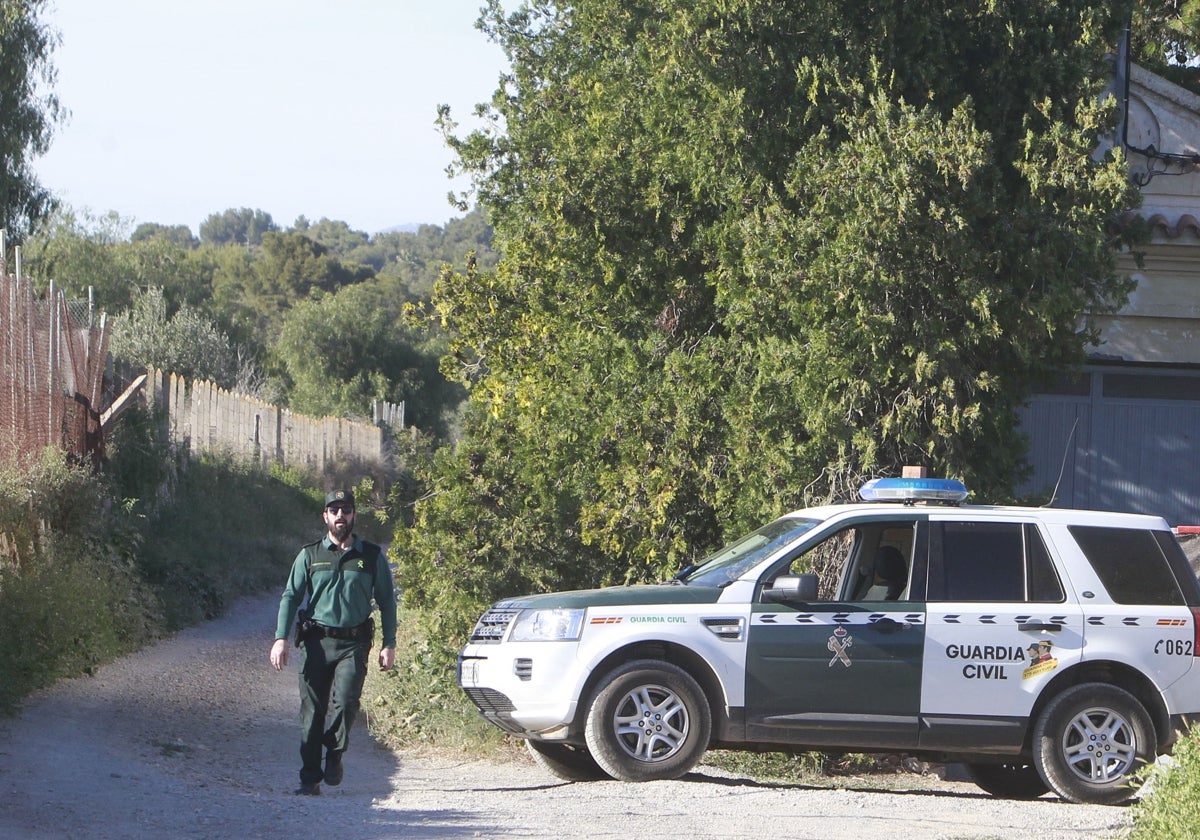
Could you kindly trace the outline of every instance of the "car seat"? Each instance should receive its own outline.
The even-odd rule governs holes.
[[[907,583],[908,569],[902,553],[894,546],[882,546],[876,551],[874,569],[875,583],[866,593],[865,600],[898,600]]]

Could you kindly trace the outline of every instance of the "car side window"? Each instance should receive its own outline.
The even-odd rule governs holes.
[[[909,584],[913,558],[916,554],[915,539],[917,524],[916,519],[874,520],[859,522],[836,533],[791,561],[788,574],[815,573],[819,578],[819,595],[821,600],[868,601],[886,601],[909,600]]]
[[[1065,601],[1065,593],[1039,529],[1033,524],[1024,524],[1029,583],[1028,601],[1038,603],[1059,603]]]
[[[1123,604],[1183,605],[1185,601],[1167,560],[1152,531],[1138,529],[1084,526],[1069,526],[1069,530],[1114,601]]]
[[[832,600],[836,597],[837,587],[843,571],[854,555],[855,547],[862,541],[858,528],[851,527],[837,532],[790,561],[786,573],[791,575],[806,574],[816,574],[819,580],[818,587],[818,598],[822,601]]]
[[[928,592],[930,601],[1061,602],[1065,595],[1040,532],[1031,524],[996,522],[943,522],[932,528]]]

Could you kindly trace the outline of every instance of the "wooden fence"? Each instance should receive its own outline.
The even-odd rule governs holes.
[[[305,467],[322,474],[336,463],[351,460],[381,464],[386,460],[384,430],[381,426],[335,418],[310,418],[250,397],[225,390],[208,381],[188,381],[175,374],[153,370],[148,372],[145,392],[148,403],[164,411],[170,439],[183,453],[221,452],[266,466],[274,464],[290,467]]]

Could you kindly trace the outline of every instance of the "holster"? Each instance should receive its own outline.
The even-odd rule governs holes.
[[[317,624],[310,616],[306,610],[302,609],[298,611],[296,624],[295,637],[295,646],[299,648],[307,636],[316,628]]]

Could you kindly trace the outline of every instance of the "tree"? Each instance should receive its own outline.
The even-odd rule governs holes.
[[[357,266],[346,266],[324,247],[300,233],[268,231],[263,235],[261,249],[234,254],[229,247],[218,250],[218,264],[213,280],[214,309],[231,327],[236,337],[243,340],[253,337],[263,346],[269,346],[278,335],[284,313],[299,301],[361,281],[371,276],[371,271]]]
[[[114,212],[99,216],[62,206],[38,227],[34,235],[27,240],[24,251],[27,274],[43,285],[54,281],[71,296],[83,298],[89,295],[97,308],[113,315],[126,311],[143,291],[155,286],[162,290],[170,316],[184,304],[204,308],[210,301],[214,263],[211,249],[202,250],[179,238],[177,229],[160,228],[168,235],[146,235],[151,228],[142,224],[131,237],[128,232],[131,223]]]
[[[415,232],[389,232],[375,235],[370,242],[340,253],[343,258],[369,265],[390,284],[397,300],[413,302],[428,300],[444,265],[451,265],[460,270],[465,269],[468,256],[481,268],[492,268],[499,258],[491,246],[492,231],[483,212],[477,209],[458,219],[451,220],[444,228],[434,225],[423,225]]]
[[[133,232],[130,237],[131,242],[138,243],[159,240],[184,248],[191,249],[198,247],[200,243],[186,224],[166,225],[155,223],[141,223]]]
[[[242,358],[227,336],[211,321],[186,304],[169,316],[167,304],[161,289],[152,288],[137,298],[132,309],[114,317],[110,350],[115,357],[141,368],[151,367],[178,374],[186,378],[210,380],[222,387],[233,388],[238,382]]]
[[[0,229],[19,243],[30,233],[35,224],[53,211],[54,200],[50,192],[40,184],[32,168],[32,160],[48,151],[54,127],[64,119],[65,113],[52,89],[57,73],[50,60],[59,36],[38,18],[46,3],[42,0],[24,0],[20,2],[7,2],[0,6],[0,156]]]
[[[135,274],[127,259],[129,255],[118,247],[127,235],[129,221],[114,213],[96,216],[85,211],[77,212],[70,207],[60,206],[37,226],[36,230],[27,240],[23,251],[25,271],[43,288],[52,281],[69,296],[84,299],[90,296],[98,310],[111,313],[122,311],[131,305],[138,292]]]
[[[313,416],[369,417],[373,399],[407,404],[406,420],[431,434],[445,434],[444,412],[462,397],[458,389],[452,387],[438,372],[438,354],[421,349],[425,339],[378,305],[378,298],[371,282],[364,282],[307,300],[299,301],[285,313],[274,355],[289,379],[289,405],[293,410]]]
[[[1113,123],[1113,105],[1100,97],[1127,9],[1101,9],[1084,0],[995,5],[887,2],[862,10],[815,0],[756,1],[580,0],[567,6],[527,3],[508,15],[493,1],[484,23],[512,62],[489,111],[494,126],[459,137],[446,109],[442,127],[490,213],[502,258],[496,270],[445,275],[434,294],[435,313],[454,341],[448,366],[472,388],[462,443],[432,464],[414,528],[397,530],[403,584],[414,602],[454,615],[519,590],[662,578],[729,536],[809,500],[847,498],[863,478],[914,463],[966,480],[983,499],[1007,496],[1021,472],[1023,447],[1013,413],[1037,379],[1080,361],[1091,334],[1078,331],[1080,313],[1110,311],[1127,295],[1106,224],[1138,199],[1117,156],[1097,161],[1091,154]]]
[[[1141,0],[1134,5],[1131,21],[1134,33],[1133,46],[1134,59],[1153,71],[1195,92],[1200,93],[1200,31],[1200,0],[1172,0],[1168,2]]]
[[[364,232],[351,229],[347,223],[322,217],[317,223],[310,223],[305,217],[300,216],[293,227],[294,232],[301,233],[321,245],[344,258],[357,248],[367,245],[370,237]]]
[[[219,245],[233,244],[247,246],[256,246],[262,244],[264,234],[278,229],[269,214],[261,210],[252,210],[248,208],[226,210],[218,214],[211,214],[201,223],[199,231],[201,242]]]

